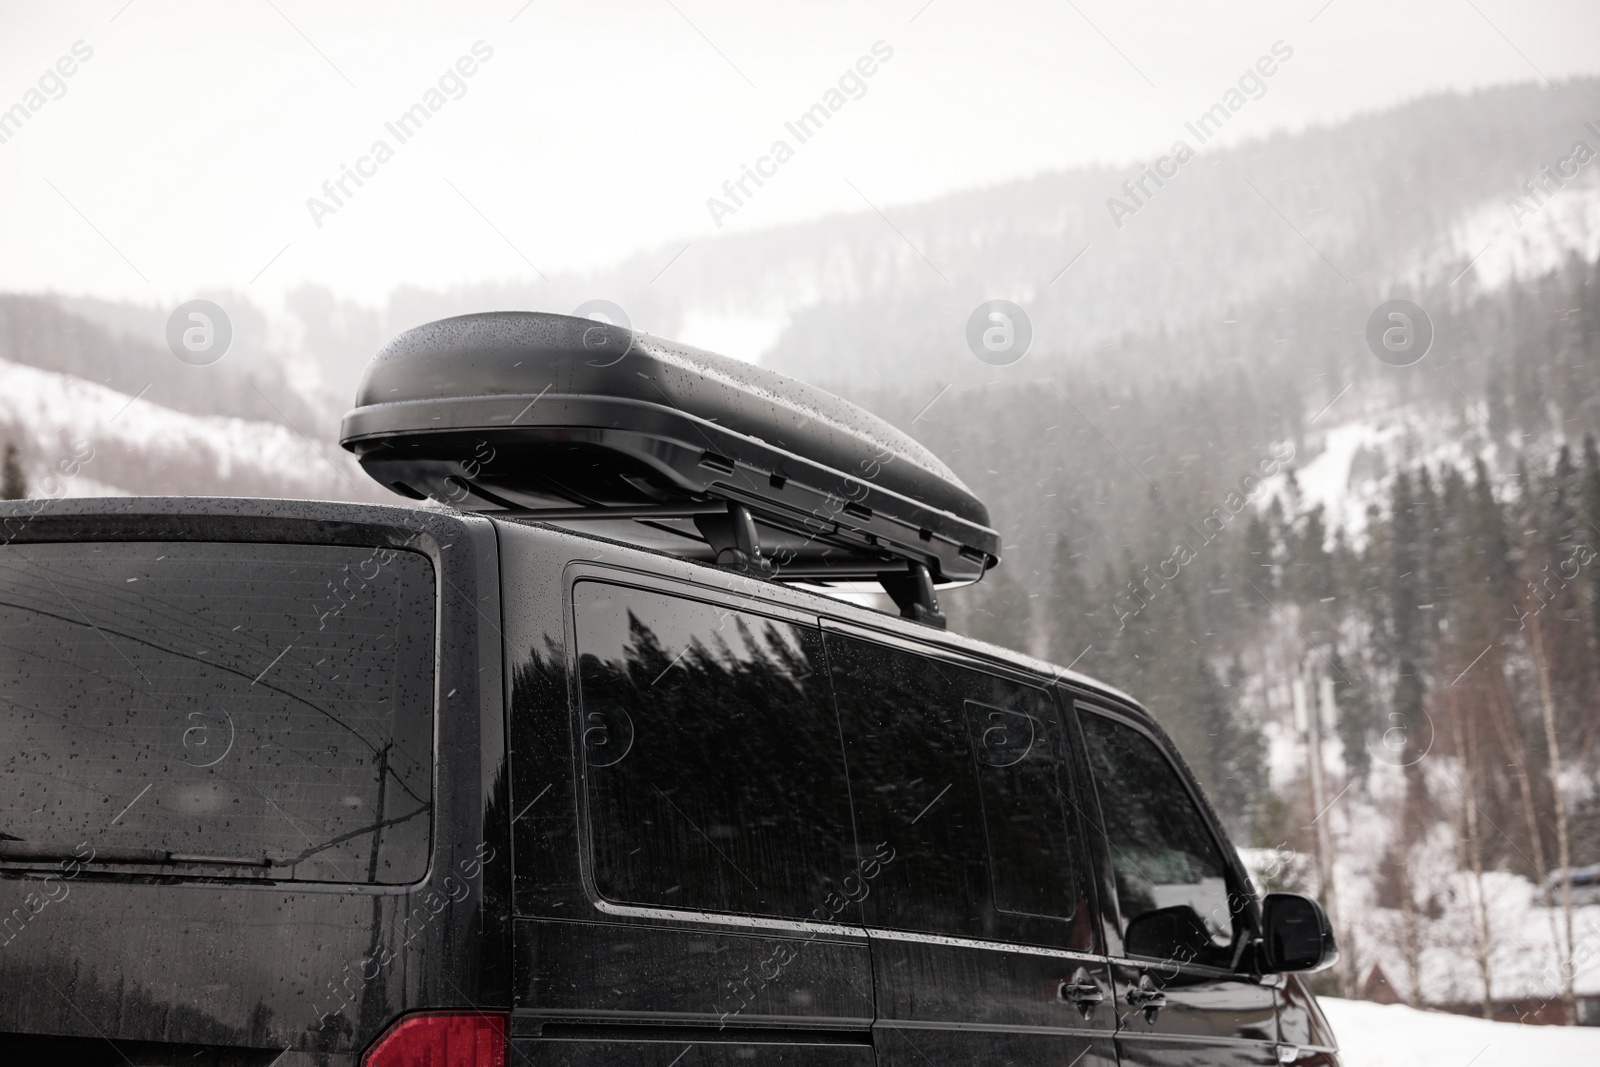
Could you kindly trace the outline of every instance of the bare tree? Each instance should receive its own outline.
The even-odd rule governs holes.
[[[1460,770],[1461,782],[1457,789],[1461,796],[1456,840],[1460,867],[1470,868],[1472,876],[1469,890],[1471,950],[1478,969],[1481,989],[1481,1009],[1483,1017],[1490,1020],[1494,1018],[1493,982],[1495,938],[1484,883],[1484,849],[1480,825],[1474,762],[1478,757],[1475,724],[1465,720],[1459,694],[1452,688],[1445,688],[1445,693]]]
[[[1561,901],[1562,935],[1556,947],[1563,960],[1570,960],[1574,950],[1569,819],[1561,780],[1562,774],[1561,750],[1556,728],[1555,709],[1549,678],[1550,665],[1545,654],[1542,615],[1535,613],[1531,629],[1535,671],[1537,676],[1543,726],[1548,755],[1550,785],[1556,824]],[[1563,979],[1562,996],[1567,1025],[1576,1025],[1577,1014],[1574,968],[1569,965],[1561,968]]]

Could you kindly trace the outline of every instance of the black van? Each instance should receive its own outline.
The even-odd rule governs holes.
[[[512,312],[450,320],[405,334],[373,361],[343,435],[367,471],[405,496],[443,499],[451,508],[186,498],[18,502],[5,512],[0,581],[0,1063],[438,1067],[529,1065],[940,1067],[961,1064],[1338,1064],[1331,1032],[1296,972],[1326,967],[1337,953],[1322,909],[1301,896],[1256,896],[1209,806],[1158,725],[1129,697],[1052,665],[943,632],[935,589],[982,575],[1000,551],[981,504],[926,450],[858,408],[756,368],[577,318]],[[884,589],[900,618],[827,593]]]

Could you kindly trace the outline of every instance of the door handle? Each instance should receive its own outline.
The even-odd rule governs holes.
[[[1155,986],[1148,973],[1141,975],[1138,983],[1128,990],[1126,998],[1129,1005],[1135,1009],[1143,1012],[1147,1024],[1154,1024],[1160,1009],[1167,1005],[1165,994]]]
[[[1085,1021],[1091,1020],[1097,1008],[1106,998],[1099,985],[1084,967],[1079,967],[1070,978],[1062,981],[1058,989],[1058,995],[1061,1000],[1072,1004],[1076,1007]]]

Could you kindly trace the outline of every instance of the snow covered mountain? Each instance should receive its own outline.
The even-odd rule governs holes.
[[[53,497],[140,494],[241,495],[375,500],[380,492],[366,490],[366,478],[335,444],[310,440],[288,425],[217,415],[206,416],[180,411],[68,374],[0,360],[0,433],[23,452],[32,495]]]
[[[1575,143],[1599,153],[1600,84],[1593,79],[1432,96],[1332,126],[1279,134],[1229,147],[1203,146],[1175,178],[1130,194],[1123,183],[1141,181],[1142,162],[1057,172],[917,204],[889,205],[790,227],[651,249],[589,276],[553,276],[548,283],[471,286],[447,293],[397,292],[379,316],[391,330],[459,311],[505,306],[568,310],[583,300],[602,297],[622,305],[638,328],[718,349],[844,391],[928,381],[986,381],[993,375],[966,352],[965,320],[979,302],[1000,297],[1022,304],[1034,322],[1034,352],[1010,376],[1057,355],[1087,355],[1109,341],[1221,321],[1240,309],[1270,306],[1284,294],[1315,290],[1354,291],[1370,303],[1389,289],[1451,279],[1473,263],[1461,285],[1495,286],[1511,276],[1535,277],[1572,250],[1594,252],[1600,164],[1575,158]],[[1109,210],[1113,200],[1139,204],[1131,215]]]
[[[242,294],[211,294],[234,318],[235,347],[220,364],[196,369],[174,361],[161,338],[168,309],[61,296],[0,296],[0,359],[67,379],[54,383],[7,368],[4,419],[40,476],[68,438],[110,433],[122,459],[98,449],[93,482],[126,491],[286,493],[383,498],[336,448],[336,424],[366,360],[393,334],[434,317],[503,307],[567,311],[591,297],[618,302],[639,329],[713,347],[833,388],[893,416],[919,436],[940,436],[917,413],[941,388],[1015,387],[1077,367],[1116,390],[1166,388],[1197,375],[1251,367],[1291,346],[1360,349],[1360,319],[1383,296],[1431,289],[1457,300],[1540,276],[1569,255],[1600,256],[1600,163],[1575,163],[1575,143],[1600,149],[1600,80],[1575,80],[1550,88],[1528,85],[1430,97],[1343,123],[1220,148],[1205,145],[1181,173],[1114,220],[1106,204],[1142,173],[1140,166],[1081,168],[912,204],[644,252],[605,270],[526,284],[475,285],[444,292],[398,289],[384,307],[366,307],[315,285],[290,293],[284,308],[259,308]],[[1367,393],[1357,389],[1317,424],[1304,459],[1319,463],[1308,494],[1403,460],[1393,446],[1421,455],[1435,447],[1391,416],[1403,398]],[[997,370],[967,352],[963,325],[978,302],[999,296],[1021,303],[1034,321],[1034,348],[1021,363]],[[1298,427],[1340,389],[1310,357],[1285,395],[1262,398]],[[950,458],[987,496],[1028,498],[1031,482],[977,447]],[[60,415],[55,405],[97,410],[111,403],[104,428]],[[135,443],[127,426],[147,417],[163,431]],[[142,397],[114,424],[116,395]],[[1357,463],[1333,474],[1336,455]],[[1359,503],[1343,519],[1360,523]]]

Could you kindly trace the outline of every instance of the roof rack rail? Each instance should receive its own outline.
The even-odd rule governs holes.
[[[494,312],[445,319],[408,330],[384,347],[366,368],[355,406],[342,420],[341,443],[376,481],[412,499],[432,498],[459,508],[566,526],[775,580],[823,584],[879,582],[905,617],[942,627],[935,587],[971,583],[999,562],[1000,540],[981,501],[930,451],[883,420],[831,394],[770,370],[591,319],[536,312]]]

